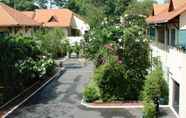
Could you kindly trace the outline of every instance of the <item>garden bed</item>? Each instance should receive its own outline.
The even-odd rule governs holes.
[[[140,101],[115,101],[107,102],[97,101],[90,103],[88,103],[83,100],[82,100],[81,104],[89,108],[141,108],[143,107],[143,103]]]
[[[81,103],[82,105],[88,108],[113,108],[111,109],[116,108],[114,109],[120,108],[124,108],[128,109],[132,108],[136,109],[134,108],[143,108],[144,106],[143,102],[141,101],[131,101],[133,100],[129,101],[115,101],[107,102],[97,101],[89,103],[84,100],[82,100]],[[160,108],[169,108],[169,105],[160,105]]]
[[[96,106],[125,106],[138,105],[136,106],[142,105],[142,102],[138,101],[118,101],[104,102],[100,101],[96,101],[92,103],[89,104]]]
[[[58,69],[55,74],[51,77],[47,79],[38,81],[36,82],[32,85],[26,89],[18,95],[12,99],[8,101],[8,102],[1,106],[0,107],[0,117],[3,118],[7,117],[8,115],[21,106],[27,101],[34,95],[41,90],[51,82],[55,79],[57,79],[65,70],[63,67],[62,69]]]

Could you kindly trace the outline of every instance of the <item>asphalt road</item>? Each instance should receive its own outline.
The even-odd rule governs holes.
[[[71,59],[66,61],[64,65],[67,67],[67,70],[59,79],[55,80],[41,91],[41,92],[36,95],[30,100],[29,100],[27,104],[21,108],[20,108],[8,117],[11,118],[141,118],[141,113],[142,113],[141,109],[129,109],[131,110],[123,109],[89,109],[81,105],[82,93],[84,88],[89,81],[94,69],[94,67],[92,63],[88,63],[86,66],[82,67],[81,66],[77,59]],[[165,113],[163,117],[161,118],[175,118],[169,109],[165,109]]]

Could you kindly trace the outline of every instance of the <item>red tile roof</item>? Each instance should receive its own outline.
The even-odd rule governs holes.
[[[6,5],[2,3],[0,3],[0,27],[4,27],[19,26],[39,26],[40,24],[30,18],[23,14],[21,12],[9,7],[9,6]]]
[[[35,15],[35,12],[33,11],[23,11],[22,13],[28,17],[33,19]]]
[[[153,10],[155,16],[156,15],[157,15],[163,11],[168,10],[169,4],[155,4],[153,5],[154,11]]]
[[[171,2],[167,5],[168,4],[158,5],[154,5],[154,16],[151,16],[146,19],[147,23],[151,24],[158,23],[165,23],[173,19],[178,16],[185,11],[186,11],[186,0],[172,0],[173,6],[173,10],[171,11],[169,11],[169,7],[171,7]]]
[[[29,13],[29,11],[23,12],[23,13],[31,18],[32,18],[36,21],[43,24],[43,26],[48,27],[70,27],[72,23],[72,20],[73,16],[77,16],[78,18],[82,19],[82,18],[70,10],[68,9],[64,9],[65,8],[61,9],[40,9],[33,11],[35,12],[30,11]],[[55,18],[55,20],[51,20],[51,18]]]
[[[35,20],[40,23],[43,23],[44,26],[49,27],[70,27],[71,25],[71,21],[74,14],[73,12],[67,9],[43,9],[41,10],[36,10],[35,13],[34,20]],[[31,17],[31,12],[24,12],[25,14],[29,16],[30,15]],[[51,20],[51,18],[55,18],[57,20],[53,21],[55,20]]]

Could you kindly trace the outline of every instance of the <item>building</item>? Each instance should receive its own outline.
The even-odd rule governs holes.
[[[152,15],[146,20],[149,25],[149,33],[152,40],[151,46],[152,50],[152,56],[160,57],[163,66],[164,74],[169,84],[169,104],[172,110],[173,110],[177,117],[181,118],[185,118],[186,116],[186,51],[186,0],[170,0],[169,3],[163,4],[158,4],[154,5]]]
[[[31,33],[31,30],[36,27],[39,27],[41,24],[33,20],[27,16],[21,13],[21,12],[9,7],[9,6],[6,5],[2,3],[0,3],[0,36],[5,35],[7,33],[15,33],[19,31],[25,33]]]
[[[74,45],[77,41],[78,44],[83,38],[83,35],[90,29],[89,25],[79,16],[73,12],[68,9],[38,9],[40,10],[31,11],[27,11],[21,12],[36,21],[43,24],[43,27],[51,28],[55,28],[58,27],[63,29],[65,34],[66,35],[70,42],[70,44]]]

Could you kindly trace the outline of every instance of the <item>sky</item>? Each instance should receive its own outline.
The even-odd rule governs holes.
[[[156,0],[160,3],[163,3],[165,1],[163,0]]]

